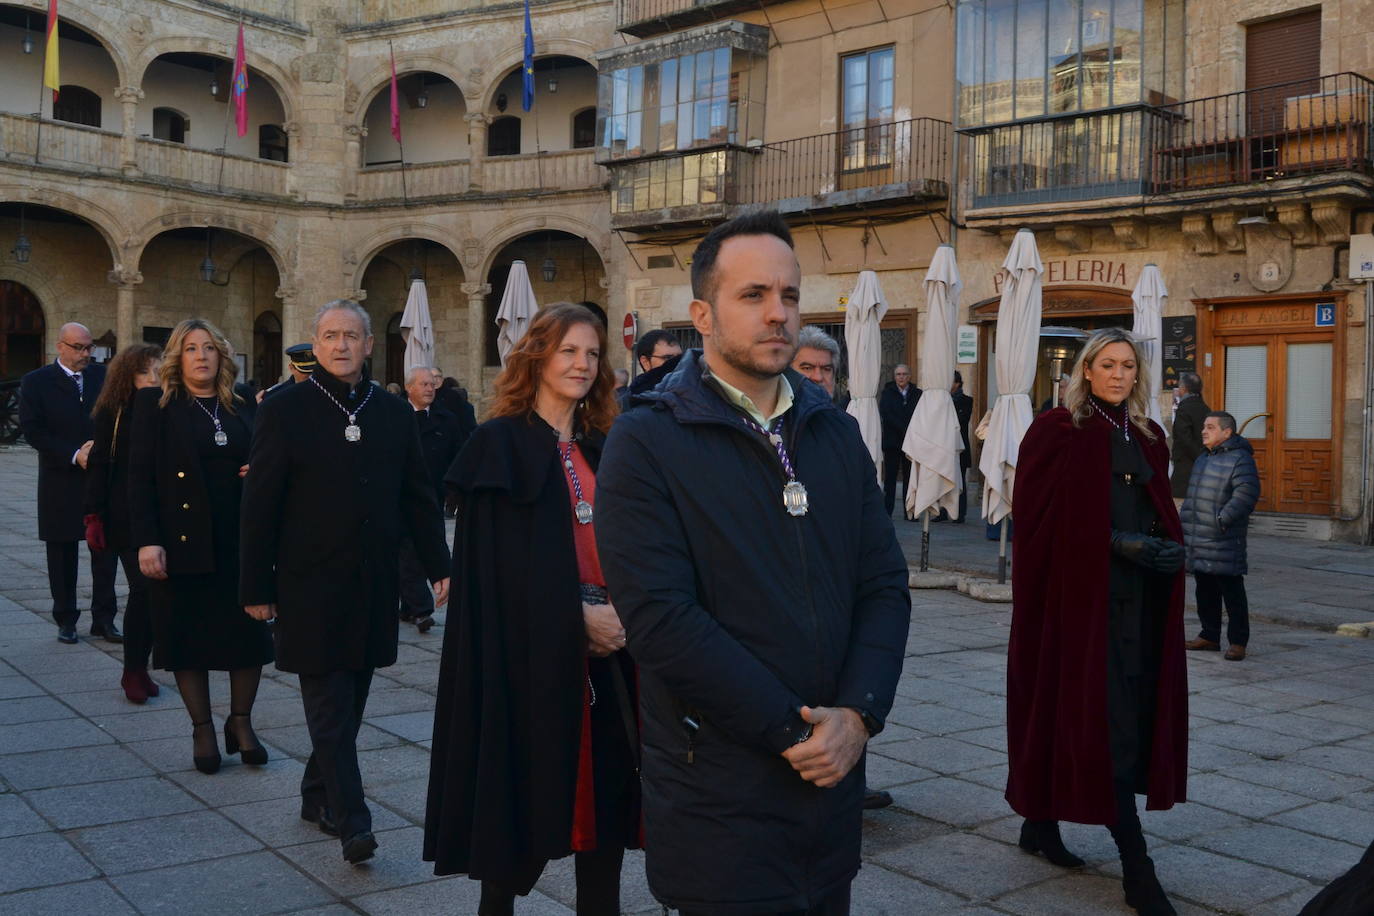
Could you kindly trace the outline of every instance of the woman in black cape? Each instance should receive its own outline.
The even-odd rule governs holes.
[[[512,914],[514,896],[528,894],[549,860],[576,854],[577,913],[586,916],[618,915],[620,873],[624,849],[640,845],[635,667],[624,651],[625,633],[606,594],[593,539],[595,472],[606,431],[615,415],[612,372],[604,359],[605,329],[583,306],[559,304],[543,309],[512,353],[498,381],[490,419],[476,430],[447,477],[460,496],[453,568],[454,600],[445,633],[433,741],[424,853],[438,874],[464,873],[483,883],[479,915]]]

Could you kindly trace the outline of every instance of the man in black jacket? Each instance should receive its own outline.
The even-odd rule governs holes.
[[[394,664],[398,649],[398,557],[401,538],[411,537],[440,607],[447,601],[449,557],[442,518],[422,454],[412,408],[373,385],[363,365],[374,344],[368,313],[352,300],[336,300],[323,306],[315,317],[313,349],[319,364],[310,377],[263,401],[258,413],[242,501],[240,601],[256,619],[273,620],[279,670],[298,674],[312,749],[302,780],[302,818],[341,838],[344,859],[355,864],[372,857],[377,847],[359,773],[356,741],[374,669]]]
[[[636,341],[634,352],[641,373],[632,379],[625,392],[616,394],[621,411],[627,410],[634,397],[653,388],[675,369],[682,354],[682,347],[676,336],[664,329],[656,329],[647,332]]]
[[[881,442],[883,455],[884,503],[889,517],[897,503],[897,480],[899,473],[902,480],[902,504],[905,504],[905,490],[911,486],[911,461],[905,454],[902,447],[909,424],[922,391],[911,383],[910,368],[901,363],[893,369],[893,379],[884,386],[879,399],[879,410],[882,431]]]
[[[81,613],[76,604],[79,546],[85,535],[83,508],[87,460],[93,443],[92,407],[99,396],[105,378],[105,367],[91,362],[93,343],[89,329],[78,323],[66,323],[59,329],[57,361],[27,373],[21,381],[18,414],[19,424],[27,442],[39,452],[38,505],[38,533],[46,548],[48,573],[59,642],[77,644],[76,627]],[[111,551],[91,549],[90,556],[93,586],[91,635],[122,643],[122,636],[115,623],[117,607],[114,591],[117,556]]]
[[[425,464],[434,487],[436,501],[442,506],[445,500],[443,477],[458,454],[464,438],[460,434],[459,419],[436,402],[436,373],[429,367],[414,367],[406,375],[405,391],[415,419]],[[434,603],[428,580],[412,540],[407,537],[402,541],[399,558],[400,584],[400,618],[402,622],[413,623],[422,634],[433,626]]]
[[[1188,485],[1195,462],[1204,451],[1202,428],[1210,409],[1203,399],[1201,378],[1194,372],[1182,372],[1179,377],[1178,387],[1175,392],[1176,404],[1172,431],[1171,458],[1173,466],[1170,479],[1172,494],[1177,506],[1181,506],[1188,491]]]
[[[796,911],[836,916],[849,912],[849,886],[859,867],[864,744],[882,728],[900,674],[910,611],[906,567],[877,485],[875,470],[853,420],[836,409],[823,391],[789,369],[799,331],[800,270],[785,222],[773,211],[741,216],[711,231],[693,254],[691,315],[706,347],[684,353],[676,369],[613,425],[597,477],[597,541],[605,577],[640,671],[643,730],[643,803],[649,885],[657,899],[683,913],[773,914]]]
[[[971,453],[969,433],[974,400],[964,392],[962,374],[956,369],[951,390],[951,395],[961,435],[963,448],[959,457],[961,484],[958,503],[958,516],[954,521],[961,524],[965,521],[967,509],[967,473],[971,465]]]

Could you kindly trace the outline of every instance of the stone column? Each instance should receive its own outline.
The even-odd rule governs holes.
[[[492,291],[490,284],[469,282],[461,284],[461,291],[468,296],[468,344],[463,381],[469,392],[469,400],[479,409],[484,401],[483,371],[485,355],[485,299]]]
[[[282,124],[282,129],[287,137],[287,160],[290,164],[295,162],[299,153],[299,144],[302,133],[300,123],[295,120],[289,120]],[[285,188],[288,195],[295,200],[302,200],[304,195],[297,185],[298,169],[292,168],[286,172]]]
[[[345,200],[356,200],[358,193],[358,175],[363,163],[363,145],[368,133],[366,125],[349,125],[345,130],[346,139],[345,144],[344,175],[343,187]]]
[[[113,94],[122,105],[121,167],[124,174],[131,177],[137,176],[140,172],[137,162],[137,139],[136,122],[138,103],[145,97],[145,93],[139,87],[118,87]]]
[[[143,282],[142,273],[122,267],[109,271],[107,277],[110,282],[116,285],[117,294],[116,303],[116,327],[117,347],[121,349],[138,341],[136,304],[134,295],[136,286]]]
[[[483,166],[487,141],[487,130],[492,118],[483,113],[470,111],[463,117],[468,124],[469,158],[469,190],[478,191],[483,188]]]
[[[298,292],[296,286],[282,285],[275,290],[275,297],[281,301],[281,319],[283,339],[283,348],[302,342],[307,339],[308,335],[303,336],[302,329],[309,332],[305,325],[306,318],[300,312]]]

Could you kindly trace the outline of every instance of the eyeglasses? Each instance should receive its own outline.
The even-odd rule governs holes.
[[[91,353],[96,345],[92,344],[74,344],[64,341],[59,340],[59,343],[71,349],[81,353]]]
[[[653,354],[647,357],[650,361],[657,360],[661,362],[666,362],[680,355],[680,353],[670,353],[668,354]]]

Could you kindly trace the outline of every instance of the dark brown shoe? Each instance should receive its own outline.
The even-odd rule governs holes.
[[[1244,660],[1246,656],[1246,647],[1242,645],[1237,645],[1233,644],[1228,647],[1223,656],[1225,660],[1236,661]]]
[[[1218,642],[1217,642],[1200,637],[1187,641],[1184,646],[1186,650],[1218,651],[1220,647]]]

